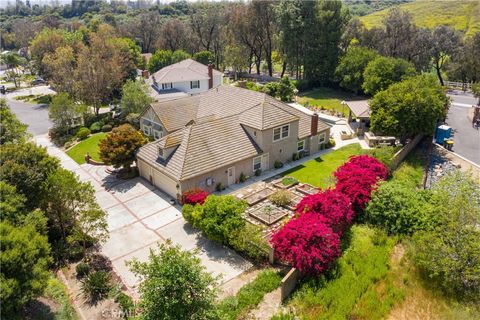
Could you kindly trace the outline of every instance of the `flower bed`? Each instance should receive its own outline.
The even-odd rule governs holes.
[[[257,191],[252,194],[251,194],[244,198],[244,199],[250,207],[264,200],[274,193],[274,190],[270,188],[264,188],[263,190]]]
[[[274,205],[269,202],[264,202],[257,206],[252,209],[249,213],[249,215],[259,220],[263,223],[269,226],[277,222],[289,214],[289,210]]]
[[[274,186],[281,189],[287,189],[292,187],[298,184],[299,182],[298,180],[292,177],[288,176],[284,177],[282,179],[275,182],[274,181]]]
[[[306,184],[301,184],[297,186],[296,186],[295,190],[305,195],[312,195],[317,193],[321,190],[320,189],[313,186],[305,183]]]

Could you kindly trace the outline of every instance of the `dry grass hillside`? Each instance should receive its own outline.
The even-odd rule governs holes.
[[[463,31],[470,35],[480,31],[480,1],[476,0],[461,0],[457,1],[453,0],[431,1],[424,1],[421,0],[410,3],[400,4],[398,7],[408,12],[412,15],[414,22],[421,27],[433,28],[440,25],[448,25],[457,30]],[[383,18],[387,13],[389,9],[374,12],[359,19],[369,28],[376,26],[380,26]]]

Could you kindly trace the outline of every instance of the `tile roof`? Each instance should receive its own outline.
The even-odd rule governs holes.
[[[188,81],[199,80],[205,80],[209,79],[208,70],[208,66],[202,64],[192,59],[187,59],[177,63],[167,66],[152,74],[152,79],[154,78],[157,83],[168,83]],[[213,75],[223,75],[223,73],[217,70],[213,69]]]
[[[359,100],[357,101],[346,101],[347,105],[355,116],[361,118],[369,118],[370,116],[370,110],[368,100]]]
[[[141,148],[136,156],[150,163],[171,177],[178,180],[184,180],[251,157],[263,152],[242,126],[247,126],[261,130],[272,128],[290,122],[299,121],[299,139],[310,136],[310,132],[312,115],[303,112],[273,98],[266,94],[245,89],[229,86],[222,86],[194,96],[153,103],[152,108],[170,134]],[[166,161],[158,160],[158,147],[167,148],[179,146]],[[319,120],[318,132],[328,129],[329,125]]]

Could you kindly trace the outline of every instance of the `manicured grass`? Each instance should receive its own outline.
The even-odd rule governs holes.
[[[221,319],[230,320],[238,319],[240,316],[245,315],[259,305],[265,295],[279,287],[282,277],[280,274],[271,269],[267,269],[259,273],[254,280],[241,288],[235,296],[226,298],[219,303],[219,310],[221,315]]]
[[[351,229],[349,246],[337,262],[337,267],[332,269],[328,275],[301,284],[298,290],[292,299],[291,304],[295,309],[302,319],[361,319],[352,315],[366,314],[377,302],[374,295],[367,295],[370,289],[375,283],[384,278],[389,270],[388,264],[392,249],[396,241],[394,238],[389,237],[383,232],[377,229],[366,226],[354,225]],[[363,319],[380,319],[390,310],[380,305],[376,306],[384,311],[374,311],[379,316],[371,317],[367,316]],[[403,297],[402,292],[391,286],[387,293],[397,300]],[[362,301],[363,305],[357,305],[357,301]]]
[[[313,90],[302,93],[300,95],[298,98],[298,102],[304,106],[307,102],[309,106],[314,106],[329,110],[333,110],[341,113],[346,116],[348,113],[348,107],[341,104],[342,101],[347,100],[361,99],[362,98],[347,92],[330,88],[323,88],[317,88]]]
[[[308,161],[296,167],[286,171],[282,174],[291,176],[303,183],[307,183],[317,187],[326,188],[334,185],[333,172],[353,155],[363,154],[363,151],[359,144],[351,144],[314,159]]]
[[[416,1],[404,4],[398,6],[399,8],[408,12],[412,15],[413,20],[416,25],[421,27],[434,28],[441,25],[448,25],[457,30],[465,31],[468,35],[472,35],[476,32],[480,31],[480,16],[478,13],[480,9],[480,2],[476,1],[459,0],[455,1]],[[382,19],[389,13],[387,9],[364,16],[359,19],[369,28],[382,25]]]
[[[100,161],[98,143],[99,145],[99,141],[106,137],[107,133],[97,133],[82,141],[66,152],[71,158],[79,164],[85,163],[85,156],[87,152],[88,152],[93,160]]]

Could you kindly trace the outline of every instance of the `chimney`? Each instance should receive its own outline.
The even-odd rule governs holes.
[[[146,79],[148,79],[149,75],[149,71],[147,70],[142,70],[142,77]]]
[[[317,113],[314,113],[311,117],[311,134],[312,136],[317,135],[318,131],[318,121],[319,117]]]
[[[213,87],[213,71],[212,64],[208,64],[208,78],[209,76],[208,83],[208,89],[214,88]]]

